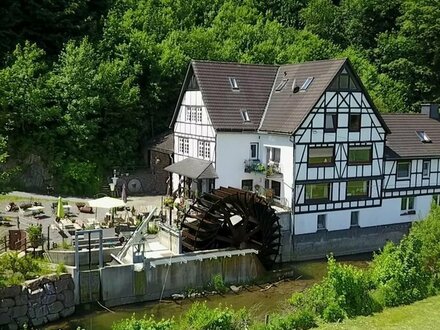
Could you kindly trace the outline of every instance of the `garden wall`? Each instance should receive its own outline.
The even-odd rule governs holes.
[[[74,283],[70,274],[63,274],[59,276],[55,275],[45,276],[35,280],[27,281],[24,286],[17,285],[0,289],[0,329],[6,328],[13,329],[22,328],[24,324],[31,325],[36,327],[58,319],[66,317],[74,313],[75,309],[74,302]]]

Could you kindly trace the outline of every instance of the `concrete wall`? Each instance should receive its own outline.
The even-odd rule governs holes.
[[[0,329],[15,329],[22,328],[24,324],[31,326],[37,327],[60,318],[66,317],[74,313],[75,309],[74,302],[74,285],[70,274],[63,274],[59,276],[55,275],[46,276],[35,280],[29,281],[23,286],[13,286],[0,289]]]
[[[180,231],[171,228],[165,224],[159,223],[159,226],[158,239],[161,244],[169,248],[173,253],[177,254],[181,254],[182,252],[181,238]]]
[[[357,227],[344,230],[334,231],[320,231],[312,234],[296,235],[293,238],[293,255],[292,259],[296,261],[324,258],[331,253],[336,256],[347,255],[374,251],[383,247],[387,241],[399,242],[403,235],[408,233],[411,223],[403,223],[401,224],[396,224],[363,228]]]
[[[75,251],[67,250],[61,251],[63,250],[50,250],[48,253],[53,263],[62,263],[68,266],[75,266],[75,262],[74,257],[75,255]],[[115,255],[119,252],[122,247],[120,245],[119,247],[107,248],[103,248],[104,256],[104,262],[110,262],[112,259],[111,254]],[[79,250],[80,258],[80,265],[83,266],[88,265],[89,261],[89,250]],[[91,263],[94,265],[99,264],[99,249],[91,249]]]
[[[250,281],[262,275],[265,271],[255,254],[249,254],[244,256],[220,257],[216,259],[206,259],[202,262],[198,260],[163,265],[157,265],[156,268],[150,268],[148,264],[144,265],[144,269],[137,271],[133,265],[121,265],[109,266],[101,269],[101,277],[102,299],[106,306],[112,306],[160,299],[163,288],[163,297],[168,297],[173,294],[182,292],[190,288],[201,288],[206,287],[214,275],[221,274],[226,283],[242,283]]]

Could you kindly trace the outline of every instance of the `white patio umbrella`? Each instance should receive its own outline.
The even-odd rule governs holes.
[[[112,209],[118,207],[122,207],[126,205],[126,204],[123,200],[110,197],[106,196],[98,199],[88,201],[89,206],[96,208],[108,209]],[[97,212],[95,212],[95,220],[97,217]],[[112,211],[112,216],[113,214],[113,209]]]

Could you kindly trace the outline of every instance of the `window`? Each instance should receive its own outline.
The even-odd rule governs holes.
[[[280,91],[284,88],[287,83],[289,79],[283,79],[276,88],[275,91]]]
[[[250,118],[248,113],[247,110],[240,110],[243,121],[248,122],[250,121]]]
[[[325,230],[326,228],[326,214],[319,214],[317,218],[317,230]]]
[[[305,91],[310,85],[314,79],[314,77],[308,77],[304,82],[300,89],[301,90]]]
[[[401,200],[401,215],[415,214],[414,203],[415,205],[415,198],[413,197],[403,197]]]
[[[271,180],[271,188],[273,191],[273,196],[276,198],[280,198],[281,194],[281,184],[280,182]]]
[[[308,162],[309,166],[333,166],[334,164],[334,151],[333,147],[310,147],[309,149]]]
[[[259,159],[259,143],[250,143],[250,159],[257,160],[255,159]]]
[[[202,108],[200,107],[193,107],[187,106],[185,110],[186,111],[185,116],[186,121],[189,122],[196,122],[201,123],[202,121]]]
[[[410,162],[408,161],[403,161],[405,162],[399,161],[401,162],[397,162],[397,172],[396,170],[397,179],[402,179],[409,178],[410,174]]]
[[[430,162],[429,160],[425,160],[423,161],[422,174],[423,178],[429,178],[430,176]]]
[[[338,118],[336,113],[327,113],[325,116],[325,126],[324,128],[325,132],[336,132]]]
[[[319,183],[317,184],[310,184],[306,185],[306,196],[305,196],[307,201],[322,200],[324,201],[329,200],[330,184],[331,183]]]
[[[355,164],[371,164],[372,160],[372,147],[368,146],[364,147],[349,147],[348,158],[348,164],[350,165]]]
[[[249,180],[242,180],[241,185],[242,189],[248,191],[252,191],[253,189],[253,180],[251,179]]]
[[[359,211],[352,211],[351,214],[351,220],[350,225],[351,227],[355,227],[359,226]]]
[[[346,196],[347,194],[347,199],[354,198],[363,197],[367,197],[369,194],[369,182],[365,180],[355,180],[353,181],[348,181],[347,184],[347,189]]]
[[[204,158],[209,159],[210,157],[210,142],[208,141],[198,141],[198,157],[200,158]]]
[[[421,142],[426,143],[430,143],[432,142],[430,138],[425,131],[416,131],[416,133],[419,138]]]
[[[349,117],[349,127],[348,127],[350,132],[359,132],[361,127],[361,115],[359,114],[350,114]]]
[[[280,148],[270,147],[266,147],[266,160],[267,164],[271,163],[275,164],[279,164],[280,162]]]
[[[179,148],[179,153],[187,155],[189,154],[189,139],[187,138],[179,138],[179,144],[178,142]]]
[[[239,90],[238,82],[237,82],[236,78],[232,77],[229,77],[229,81],[232,89],[235,90]]]

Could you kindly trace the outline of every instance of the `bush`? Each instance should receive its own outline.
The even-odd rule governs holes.
[[[346,312],[345,311],[339,304],[335,302],[331,302],[323,311],[322,315],[322,319],[327,322],[339,322],[346,318],[347,316]]]
[[[131,318],[122,320],[113,324],[112,326],[112,330],[169,330],[173,329],[174,325],[174,320],[168,320],[154,321],[151,317],[147,318],[145,316],[141,319],[136,319],[134,315]]]
[[[286,316],[281,316],[277,315],[270,321],[266,328],[268,330],[304,330],[312,328],[316,326],[316,320],[314,314],[309,311],[304,310],[291,313]]]
[[[206,303],[200,303],[196,302],[185,315],[180,325],[179,329],[204,330],[241,330],[247,328],[250,322],[249,316],[245,310],[243,310],[236,312],[226,307],[224,308],[220,307],[212,309],[207,307]]]
[[[392,243],[388,243],[380,254],[375,255],[372,265],[371,271],[371,275],[377,289],[375,295],[386,307],[407,304],[426,298],[430,292],[431,280],[423,265],[421,253],[422,243],[417,237],[411,235],[403,238],[399,245],[395,245]]]
[[[20,258],[16,252],[8,252],[0,256],[0,285],[5,286],[13,285],[22,283],[26,280],[32,279],[38,277],[42,269],[38,261],[32,258],[27,256]]]
[[[220,293],[225,293],[227,290],[227,288],[223,280],[223,278],[221,274],[217,274],[213,276],[210,284],[209,285],[210,288]]]

